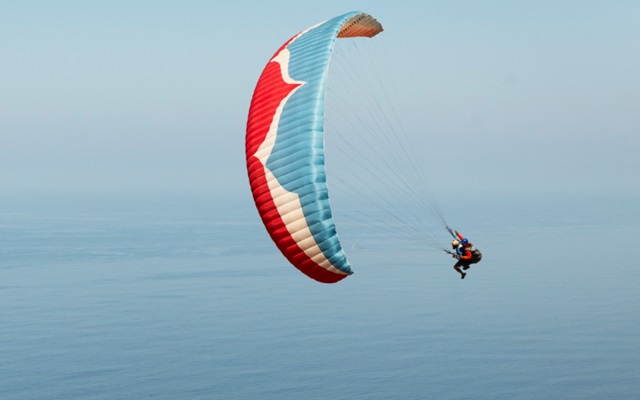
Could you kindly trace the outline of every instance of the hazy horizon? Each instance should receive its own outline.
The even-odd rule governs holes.
[[[640,191],[640,184],[635,175],[640,166],[637,150],[640,144],[640,74],[640,53],[633,51],[640,33],[640,4],[625,1],[516,4],[502,2],[439,4],[412,2],[396,4],[327,1],[313,6],[286,1],[276,4],[184,4],[175,2],[86,4],[66,1],[51,3],[0,5],[0,33],[7,39],[0,44],[4,60],[0,72],[4,78],[0,98],[0,196],[57,193],[201,193],[215,196],[231,194],[239,199],[248,193],[244,162],[244,132],[249,103],[258,76],[270,56],[285,40],[304,28],[347,11],[361,8],[381,21],[386,30],[374,40],[384,52],[380,63],[391,76],[379,77],[383,83],[394,81],[407,135],[416,148],[426,150],[436,166],[429,171],[443,197],[456,192],[456,173],[470,171],[475,178],[469,183],[472,193],[617,193],[636,196]]]

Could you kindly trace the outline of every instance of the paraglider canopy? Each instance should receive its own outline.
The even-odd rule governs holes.
[[[255,203],[267,231],[284,256],[303,273],[319,282],[334,283],[353,273],[338,238],[329,202],[324,163],[324,109],[325,87],[330,58],[336,38],[372,37],[383,31],[381,24],[367,13],[352,12],[328,20],[305,30],[286,41],[268,62],[257,83],[250,106],[246,132],[246,159],[249,179]]]

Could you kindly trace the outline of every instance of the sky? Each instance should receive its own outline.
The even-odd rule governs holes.
[[[640,156],[640,51],[640,3],[635,1],[453,1],[449,2],[329,1],[318,2],[280,1],[135,1],[86,2],[64,1],[2,2],[0,10],[0,197],[59,195],[144,195],[181,193],[250,201],[244,158],[244,129],[253,88],[266,62],[285,40],[313,24],[356,9],[372,14],[385,26],[384,41],[390,56],[381,61],[394,76],[408,137],[432,159],[430,175],[436,177],[439,192],[445,194],[460,191],[460,178],[473,193],[514,194],[589,194],[640,195]]]

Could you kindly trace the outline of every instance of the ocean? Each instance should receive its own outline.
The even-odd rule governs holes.
[[[482,262],[473,266],[463,281],[452,268],[453,258],[346,220],[338,229],[356,274],[332,286],[311,281],[288,264],[272,244],[248,200],[232,203],[201,199],[36,200],[7,203],[0,208],[0,398],[5,400],[88,399],[490,399],[640,399],[640,269],[633,242],[640,236],[640,203],[635,199],[582,197],[500,199],[466,203],[446,215],[484,254]]]

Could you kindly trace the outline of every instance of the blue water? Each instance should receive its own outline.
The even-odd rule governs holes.
[[[640,214],[637,200],[583,199],[579,201],[558,199],[484,201],[455,211],[457,226],[484,251],[484,261],[471,269],[463,282],[451,267],[454,261],[441,253],[426,252],[374,231],[365,237],[358,224],[345,223],[340,233],[357,273],[336,285],[324,285],[311,281],[286,264],[270,242],[250,204],[220,204],[213,200],[152,202],[17,202],[0,209],[0,399],[13,399],[531,399],[640,399],[640,272],[635,250],[624,246],[625,239],[640,237]]]

